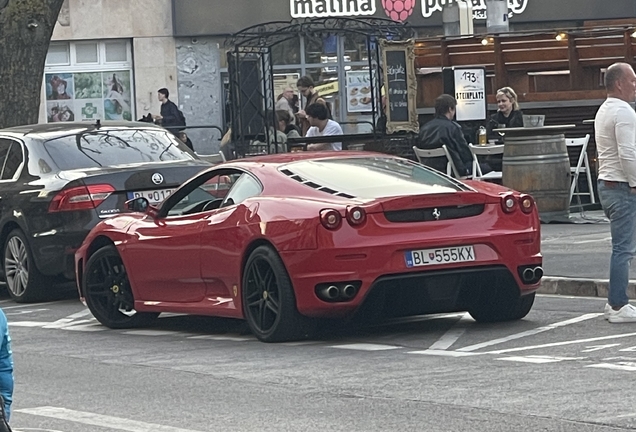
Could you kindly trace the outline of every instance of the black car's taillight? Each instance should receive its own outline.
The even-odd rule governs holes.
[[[97,207],[115,191],[114,187],[108,184],[99,184],[95,185],[73,187],[61,190],[53,199],[49,206],[49,212],[58,212],[67,211],[86,210],[93,209]]]

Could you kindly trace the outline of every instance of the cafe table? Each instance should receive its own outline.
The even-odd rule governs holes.
[[[525,127],[494,129],[494,131],[504,133],[504,150],[502,164],[502,184],[517,191],[530,194],[534,199],[538,209],[541,220],[547,222],[569,217],[569,210],[570,198],[569,193],[571,182],[570,164],[564,132],[569,129],[575,128],[575,124],[566,124],[535,127]]]

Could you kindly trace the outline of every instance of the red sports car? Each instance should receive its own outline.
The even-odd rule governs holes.
[[[488,182],[458,181],[412,161],[390,155],[361,152],[286,153],[234,161],[204,171],[181,186],[157,209],[141,197],[128,203],[133,212],[104,220],[92,230],[76,254],[76,268],[80,294],[95,317],[107,327],[120,328],[144,325],[164,312],[244,318],[259,339],[268,342],[304,338],[318,318],[352,316],[356,311],[370,318],[468,310],[476,321],[520,320],[530,312],[542,273],[539,214],[531,197]]]

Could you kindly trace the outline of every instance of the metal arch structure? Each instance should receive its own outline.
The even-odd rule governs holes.
[[[277,121],[275,112],[276,96],[274,92],[274,70],[272,56],[272,47],[291,39],[306,36],[357,34],[366,38],[368,64],[371,86],[371,104],[373,124],[375,130],[378,111],[382,75],[378,39],[404,40],[412,38],[414,33],[413,29],[403,24],[380,18],[317,18],[315,19],[297,19],[287,22],[276,21],[249,27],[229,37],[226,46],[233,47],[227,52],[230,84],[232,141],[235,147],[235,157],[243,157],[256,153],[276,153],[284,150],[278,140],[276,132]]]

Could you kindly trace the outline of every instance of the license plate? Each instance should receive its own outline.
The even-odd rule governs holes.
[[[144,198],[148,200],[151,205],[157,205],[161,203],[170,196],[174,189],[162,189],[160,190],[156,190],[138,191],[128,192],[127,195],[129,199]]]
[[[467,246],[463,246],[444,248],[407,251],[405,254],[406,263],[407,267],[412,267],[443,264],[475,261],[475,257],[474,246],[471,245]]]

